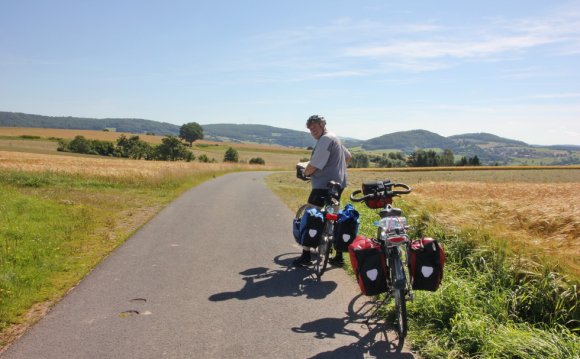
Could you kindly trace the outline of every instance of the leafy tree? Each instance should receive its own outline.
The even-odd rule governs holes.
[[[458,161],[456,165],[459,166],[466,166],[468,163],[468,161],[466,157],[464,156],[463,155],[459,161]]]
[[[357,153],[353,155],[351,160],[349,164],[349,167],[354,168],[368,168],[369,166],[369,156],[363,153]]]
[[[439,155],[439,165],[442,166],[453,166],[454,164],[454,156],[453,152],[449,149],[444,149],[442,154]]]
[[[179,137],[190,144],[190,148],[195,140],[203,139],[204,136],[202,127],[196,122],[190,122],[192,123],[187,123],[181,126],[179,132]]]
[[[231,147],[229,147],[224,156],[224,162],[236,162],[236,164],[239,160],[238,154],[237,150]]]
[[[174,136],[167,136],[162,139],[162,143],[156,147],[156,158],[161,160],[165,160],[174,161],[181,160],[190,161],[196,159],[192,152],[188,150],[184,144],[180,140],[180,139]]]
[[[116,149],[117,153],[117,156],[128,158],[137,159],[152,159],[153,155],[153,150],[152,146],[148,143],[144,141],[140,140],[139,136],[132,136],[128,139],[125,135],[121,135],[117,141],[117,145]]]
[[[405,161],[406,159],[403,153],[401,152],[389,152],[388,157],[388,158],[392,160],[396,160]]]
[[[426,151],[422,150],[417,150],[411,154],[410,159],[410,166],[415,167],[434,167],[438,166],[439,162],[439,157],[435,151],[431,150]]]
[[[264,159],[260,157],[255,157],[257,158],[252,158],[249,160],[249,164],[254,164],[265,165],[265,163]]]
[[[115,147],[113,143],[108,141],[104,141],[94,140],[92,142],[93,151],[97,154],[101,155],[102,156],[114,156],[115,154]]]
[[[83,136],[79,135],[69,142],[67,146],[70,152],[88,154],[95,154],[92,147],[91,141],[90,141]]]

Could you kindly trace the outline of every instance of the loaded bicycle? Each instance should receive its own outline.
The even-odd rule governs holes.
[[[380,219],[374,223],[377,227],[377,238],[366,239],[361,237],[352,245],[351,256],[351,261],[363,293],[369,295],[385,293],[384,299],[377,305],[377,309],[389,303],[390,299],[394,299],[394,305],[397,329],[399,337],[404,338],[408,332],[406,302],[413,299],[411,280],[409,272],[409,253],[411,241],[407,232],[409,227],[401,209],[392,206],[393,197],[408,194],[413,190],[408,185],[401,183],[395,183],[388,180],[362,184],[363,189],[354,191],[350,196],[351,202],[364,202],[369,208],[380,209],[379,213]],[[365,255],[369,258],[368,253],[372,253],[372,249],[378,252],[377,260],[366,262],[362,255],[364,249],[368,249]]]
[[[294,221],[295,231],[298,222],[301,222],[306,212],[311,209],[319,210],[321,215],[321,232],[312,236],[315,240],[311,243],[302,242],[301,244],[310,248],[311,253],[315,254],[314,266],[314,270],[318,278],[321,278],[327,267],[330,255],[332,254],[334,245],[334,227],[338,217],[339,201],[341,185],[337,182],[331,180],[328,184],[328,193],[324,200],[324,205],[320,208],[311,204],[304,204],[297,210]],[[309,180],[306,177],[302,180]]]

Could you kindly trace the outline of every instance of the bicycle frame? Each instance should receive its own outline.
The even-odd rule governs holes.
[[[296,218],[302,215],[306,208],[310,208],[314,207],[319,208],[323,215],[324,221],[324,225],[323,234],[320,243],[314,251],[316,258],[314,265],[315,273],[320,280],[326,269],[330,255],[334,245],[334,225],[338,218],[338,212],[340,204],[338,200],[340,188],[340,184],[331,180],[328,186],[328,194],[325,198],[323,207],[319,207],[310,204],[306,204],[300,207],[297,212]]]
[[[375,224],[378,225],[378,240],[385,255],[387,265],[388,281],[387,286],[389,289],[382,304],[386,304],[392,296],[395,302],[395,309],[400,336],[405,337],[407,333],[407,324],[406,301],[413,300],[413,296],[408,269],[409,250],[411,241],[406,232],[407,227],[405,218],[401,212],[399,216],[388,216],[383,218]]]
[[[397,317],[399,337],[404,338],[407,333],[406,299],[413,300],[413,296],[408,269],[410,239],[406,232],[408,228],[401,209],[390,206],[393,197],[411,193],[412,189],[408,185],[401,183],[394,183],[388,180],[375,182],[367,186],[363,185],[363,189],[351,192],[350,199],[354,202],[365,202],[369,208],[377,209],[376,204],[384,205],[380,212],[381,219],[374,224],[379,227],[377,238],[386,257],[388,278],[387,283],[388,292],[380,306],[393,297],[395,302],[395,310]],[[363,196],[357,197],[364,191]]]
[[[321,211],[323,214],[325,223],[324,228],[323,236],[319,245],[316,250],[317,257],[315,265],[315,271],[319,279],[321,278],[325,271],[328,264],[328,261],[334,245],[334,225],[338,218],[339,201],[335,198],[338,197],[337,183],[332,181],[329,185],[328,195],[325,199],[325,203]]]

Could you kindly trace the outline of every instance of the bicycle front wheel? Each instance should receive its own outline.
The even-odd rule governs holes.
[[[392,257],[391,277],[393,285],[393,294],[395,305],[395,312],[397,323],[399,336],[402,338],[406,337],[408,329],[407,319],[406,298],[406,278],[399,251],[396,248],[395,253]]]
[[[325,226],[322,239],[320,244],[317,248],[316,253],[317,256],[315,264],[315,271],[318,278],[320,279],[324,273],[327,267],[329,259],[332,246],[332,241],[333,237],[332,230],[332,223],[328,222],[324,224]]]

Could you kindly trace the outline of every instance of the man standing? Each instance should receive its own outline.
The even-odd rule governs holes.
[[[311,177],[312,189],[308,199],[308,203],[321,208],[324,204],[324,199],[328,194],[328,181],[335,181],[341,184],[337,200],[340,200],[340,196],[347,183],[347,164],[352,157],[350,153],[341,143],[339,139],[335,134],[331,133],[326,130],[326,121],[323,116],[313,115],[308,118],[306,125],[312,135],[317,141],[309,162],[304,171],[304,176]],[[296,266],[308,265],[311,259],[309,250],[303,249],[303,254],[292,263]],[[342,252],[337,251],[335,257],[330,259],[330,263],[337,266],[343,266]]]

